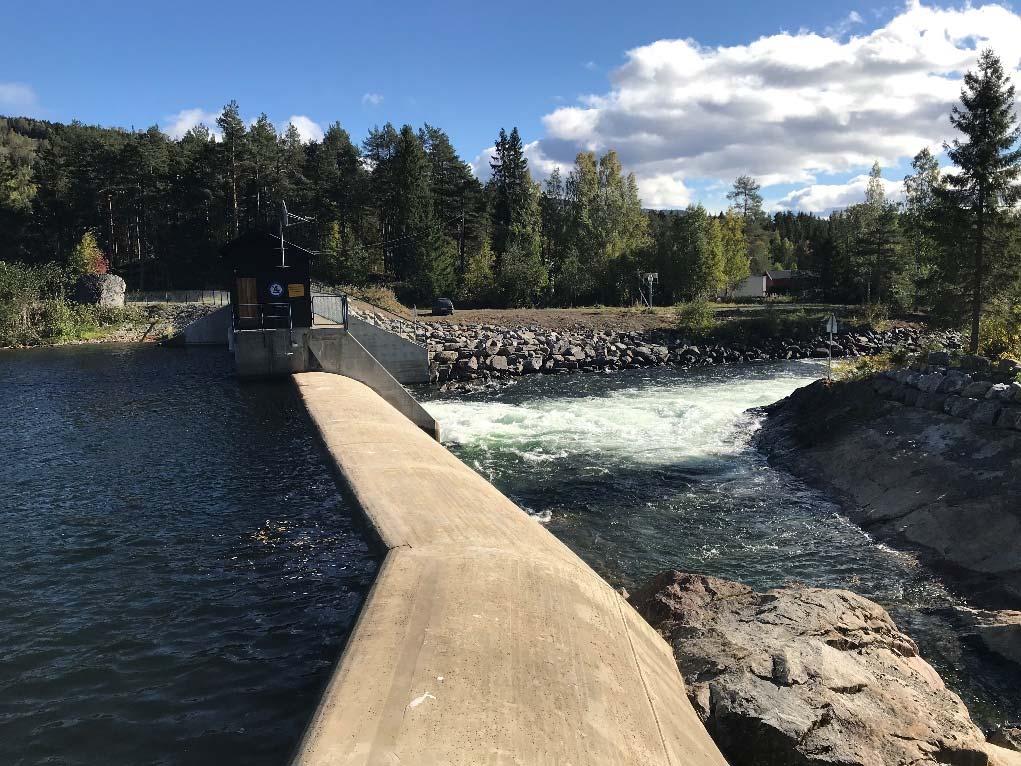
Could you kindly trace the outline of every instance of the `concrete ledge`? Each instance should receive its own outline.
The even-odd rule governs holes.
[[[304,373],[293,376],[329,457],[388,552],[341,659],[293,761],[302,766],[334,764],[621,764],[679,766],[726,765],[690,705],[669,647],[625,601],[569,549],[489,484],[360,382],[330,373]]]
[[[361,343],[358,339],[342,327],[319,328],[308,331],[307,344],[310,364],[302,370],[318,369],[343,375],[364,383],[404,416],[436,439],[440,438],[438,426],[435,420],[389,371]]]

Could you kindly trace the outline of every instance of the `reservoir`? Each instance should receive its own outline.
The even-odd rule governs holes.
[[[0,353],[0,386],[6,416],[0,424],[0,513],[6,550],[0,560],[0,764],[285,764],[312,711],[375,573],[377,559],[353,524],[290,383],[240,385],[234,376],[232,359],[221,349],[167,349],[133,345],[98,345]]]

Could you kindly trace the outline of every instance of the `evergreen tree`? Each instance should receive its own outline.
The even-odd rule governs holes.
[[[727,199],[731,201],[733,209],[740,214],[745,221],[754,221],[762,218],[762,207],[763,199],[761,195],[761,185],[753,178],[743,174],[735,180],[731,191],[727,193]]]
[[[227,193],[230,232],[235,237],[239,235],[241,224],[241,213],[239,196],[242,183],[242,169],[247,157],[247,133],[245,125],[240,116],[238,104],[232,100],[223,110],[216,123],[221,129],[224,176]]]
[[[482,211],[482,187],[471,171],[470,166],[459,157],[445,132],[427,123],[418,133],[429,159],[431,188],[436,216],[445,239],[456,244],[458,255],[458,273],[463,274],[467,266],[467,253],[480,245],[483,232]]]
[[[995,277],[1009,270],[1016,280],[1016,255],[1009,253],[1010,230],[1015,224],[1005,213],[1017,203],[1020,194],[1018,180],[1021,170],[1021,149],[1017,145],[1021,132],[1016,122],[1015,89],[994,52],[988,49],[981,54],[976,71],[966,73],[959,106],[953,107],[950,123],[964,135],[964,140],[957,139],[943,146],[950,159],[961,172],[947,174],[948,191],[957,207],[963,211],[967,226],[958,232],[961,240],[966,243],[968,262],[963,274],[971,284],[958,285],[966,293],[970,306],[970,351],[977,353],[980,341],[980,326],[984,304],[997,290]]]
[[[268,226],[279,217],[280,205],[280,187],[277,173],[279,145],[276,131],[266,114],[262,113],[250,129],[248,137],[249,159],[249,186],[247,196],[249,203],[249,217],[252,228],[263,228]]]
[[[430,181],[429,160],[419,136],[408,124],[399,133],[393,158],[393,180],[395,185],[394,212],[395,232],[399,239],[394,245],[394,272],[404,284],[405,297],[418,301],[429,301],[436,297],[453,293],[456,250],[449,241],[445,241],[435,216]]]
[[[491,238],[494,254],[494,276],[507,301],[513,304],[527,303],[537,300],[545,291],[546,275],[541,258],[539,190],[531,178],[519,133],[515,126],[509,135],[502,128],[491,163],[492,174],[488,186],[490,197]]]
[[[770,267],[769,233],[765,225],[765,216],[762,209],[763,200],[759,181],[749,176],[743,175],[735,179],[732,189],[726,196],[731,203],[731,209],[740,215],[744,222],[744,233],[749,255],[751,272],[762,273]]]

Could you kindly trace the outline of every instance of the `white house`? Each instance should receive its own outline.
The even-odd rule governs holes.
[[[743,280],[736,287],[731,293],[729,297],[738,298],[761,298],[766,295],[767,283],[767,277],[764,273],[759,275],[752,275]]]

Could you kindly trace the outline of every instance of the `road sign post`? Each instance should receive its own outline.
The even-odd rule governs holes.
[[[831,313],[824,322],[825,328],[829,333],[828,356],[828,381],[832,381],[832,349],[834,341],[834,334],[838,329],[838,324],[835,315]]]

